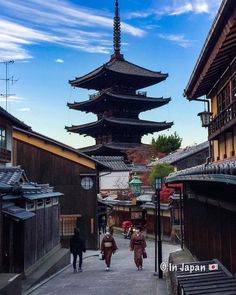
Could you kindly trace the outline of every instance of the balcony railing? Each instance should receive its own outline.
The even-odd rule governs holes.
[[[222,128],[225,127],[224,129],[227,128],[231,127],[231,124],[229,123],[233,123],[233,120],[236,119],[236,100],[235,100],[215,117],[211,122],[209,126],[209,137],[213,137],[216,133],[218,134],[220,133]]]
[[[0,162],[8,163],[11,162],[11,151],[6,149],[7,148],[0,147]]]

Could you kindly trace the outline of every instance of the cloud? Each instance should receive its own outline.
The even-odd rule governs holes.
[[[54,61],[57,63],[64,63],[64,60],[59,58],[58,58]]]
[[[138,12],[140,11],[132,12],[126,16],[128,19],[133,18],[147,18],[153,16],[163,17],[164,16],[176,16],[189,13],[196,14],[208,14],[212,16],[216,15],[216,13],[220,5],[221,1],[222,0],[171,0],[167,1],[163,1],[159,3],[158,4],[158,8],[153,7],[148,9],[149,10]],[[166,3],[162,6],[161,3]]]
[[[14,95],[10,95],[7,97],[7,101],[10,102],[21,102],[23,99],[23,97],[18,96]],[[1,94],[0,96],[0,100],[1,102],[5,101],[4,102],[6,101],[6,96],[5,98],[4,94]]]
[[[20,0],[9,0],[7,1],[0,1],[1,16],[0,23],[0,60],[6,60],[10,59],[21,60],[33,58],[29,50],[29,45],[44,43],[52,43],[60,46],[72,48],[88,52],[104,53],[109,54],[112,48],[112,35],[111,31],[113,24],[113,14],[109,14],[104,12],[83,7],[78,5],[74,5],[66,0],[62,0],[59,5],[57,0],[46,1],[32,0],[25,0],[24,3]],[[134,36],[141,37],[145,35],[145,31],[122,21],[121,26],[123,32]]]
[[[29,112],[31,109],[28,107],[25,107],[17,109],[17,111],[24,112]]]
[[[176,44],[181,47],[186,48],[191,46],[193,41],[186,39],[183,34],[178,35],[176,34],[158,34],[159,38],[169,41],[171,41],[171,42]]]

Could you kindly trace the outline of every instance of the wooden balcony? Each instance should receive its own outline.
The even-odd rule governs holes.
[[[215,139],[222,133],[236,124],[236,100],[235,100],[216,116],[211,122],[209,126],[209,140],[211,140]]]

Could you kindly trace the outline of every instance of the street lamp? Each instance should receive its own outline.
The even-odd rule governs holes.
[[[157,272],[157,243],[158,245],[158,274],[159,278],[163,278],[163,273],[161,269],[162,257],[162,249],[161,230],[161,222],[160,203],[160,192],[162,189],[162,178],[160,177],[156,177],[155,180],[155,196],[154,200],[155,206],[155,273],[154,273],[156,276]],[[158,235],[158,243],[157,240],[157,233]],[[158,218],[158,223],[157,221]]]
[[[200,116],[200,117],[202,123],[202,127],[207,127],[209,126],[212,113],[208,111],[205,111],[201,112],[197,115]]]
[[[132,191],[136,197],[140,195],[141,193],[141,191],[142,181],[141,181],[139,176],[138,175],[134,175],[132,180],[129,183]]]

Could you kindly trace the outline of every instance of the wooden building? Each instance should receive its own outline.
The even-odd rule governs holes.
[[[68,245],[68,241],[73,232],[74,227],[78,226],[82,234],[86,240],[87,247],[93,249],[98,247],[97,224],[97,204],[98,182],[98,167],[104,167],[102,164],[78,151],[78,150],[61,143],[36,132],[23,130],[18,128],[14,128],[13,136],[14,140],[14,164],[22,167],[31,178],[31,180],[41,183],[49,183],[55,187],[55,189],[63,193],[64,197],[60,198],[60,231],[63,245]]]
[[[150,163],[148,166],[151,167],[156,165],[157,164],[168,163],[174,166],[176,170],[180,170],[192,167],[206,163],[206,161],[209,156],[209,145],[208,141],[207,141],[200,144],[180,149],[162,158]]]
[[[223,0],[221,6],[211,29],[202,50],[185,91],[186,97],[191,101],[200,99],[200,103],[205,100],[209,100],[211,107],[212,117],[208,127],[211,150],[210,158],[208,163],[171,174],[167,179],[167,183],[175,183],[179,182],[184,184],[184,239],[185,247],[189,249],[194,256],[201,260],[205,260],[216,258],[224,264],[231,272],[236,273],[236,237],[235,233],[236,225],[236,160],[235,156],[236,138],[236,6],[234,0]],[[201,100],[200,96],[204,96],[207,98]]]
[[[60,244],[59,225],[59,205],[58,198],[63,195],[58,192],[54,192],[53,188],[48,185],[40,185],[36,183],[29,182],[26,175],[22,169],[18,167],[0,168],[0,190],[4,192],[2,208],[3,216],[3,268],[3,272],[24,273],[34,264],[47,253]]]
[[[13,125],[28,130],[30,127],[25,124],[0,107],[0,167],[2,168],[11,165],[13,155],[12,152],[12,133]],[[3,242],[2,233],[2,196],[3,190],[2,193],[0,191],[0,272],[2,271],[2,267],[3,265],[2,260],[3,254],[2,247],[3,247],[2,240]]]
[[[83,76],[70,81],[71,87],[78,87],[86,89],[93,89],[99,91],[90,96],[89,100],[80,102],[68,103],[68,107],[72,109],[87,112],[91,112],[97,115],[97,121],[83,125],[66,127],[67,131],[92,136],[96,141],[96,145],[81,149],[85,153],[91,155],[119,155],[123,153],[127,150],[132,149],[140,145],[142,136],[146,134],[156,132],[170,128],[174,124],[171,122],[154,122],[138,119],[141,112],[157,108],[169,103],[170,98],[158,98],[148,97],[146,92],[142,92],[138,90],[158,83],[165,80],[169,76],[160,72],[155,72],[126,61],[120,51],[121,40],[120,21],[118,4],[118,0],[116,0],[116,5],[114,21],[114,53],[109,61],[103,65],[89,73]]]

